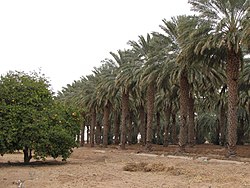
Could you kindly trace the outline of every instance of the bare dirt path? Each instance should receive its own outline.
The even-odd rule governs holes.
[[[168,188],[183,188],[188,187],[207,188],[211,187],[230,188],[250,188],[250,158],[247,158],[250,150],[248,146],[239,149],[241,157],[231,160],[226,159],[222,155],[224,151],[223,147],[205,146],[199,146],[189,149],[190,154],[179,156],[174,155],[175,147],[170,147],[166,149],[156,146],[154,152],[148,153],[144,153],[139,146],[134,146],[124,151],[120,150],[115,147],[103,148],[95,148],[85,147],[75,149],[73,153],[66,163],[63,163],[58,160],[48,159],[47,163],[33,162],[27,166],[22,165],[18,162],[22,160],[22,154],[7,154],[0,158],[0,188],[17,188],[16,184],[17,180],[23,180],[26,188],[76,188],[80,187],[107,188],[153,188],[157,187]]]

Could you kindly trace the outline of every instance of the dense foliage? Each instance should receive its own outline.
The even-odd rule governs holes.
[[[76,146],[75,139],[75,135],[78,130],[78,120],[76,112],[65,108],[55,103],[52,93],[49,89],[49,83],[44,77],[36,73],[27,74],[22,72],[8,72],[5,76],[1,76],[0,83],[0,153],[3,154],[9,152],[13,152],[16,150],[24,150],[24,161],[29,162],[34,153],[36,157],[40,157],[44,158],[49,155],[55,158],[61,155],[65,160],[72,151],[72,148]]]
[[[169,20],[163,19],[163,24],[159,26],[163,32],[153,32],[144,36],[140,35],[138,41],[129,41],[129,50],[120,50],[116,53],[111,52],[111,59],[105,59],[100,67],[94,69],[93,74],[84,77],[63,89],[57,97],[60,101],[81,106],[84,122],[82,130],[86,127],[89,131],[87,139],[92,145],[100,144],[101,139],[104,146],[111,142],[119,144],[123,150],[126,144],[140,142],[150,150],[150,143],[157,143],[166,146],[170,143],[179,144],[181,151],[185,151],[186,144],[204,143],[205,141],[228,146],[228,156],[235,155],[236,144],[242,144],[250,141],[250,105],[249,58],[249,52],[250,25],[249,18],[250,0],[188,0],[195,12],[195,16],[182,15],[174,17]]]
[[[85,138],[91,146],[102,144],[105,148],[110,143],[119,144],[123,150],[126,144],[133,144],[139,142],[150,150],[153,143],[165,145],[178,143],[180,152],[185,152],[185,146],[208,142],[228,146],[228,156],[234,156],[236,152],[236,144],[250,143],[250,62],[249,58],[250,50],[249,46],[250,32],[250,0],[188,0],[197,15],[190,16],[182,15],[173,17],[169,20],[164,19],[161,26],[162,32],[153,32],[144,36],[140,35],[138,41],[128,41],[129,49],[110,52],[111,57],[103,60],[101,66],[94,68],[93,73],[69,84],[58,94],[55,100],[48,88],[48,82],[44,78],[37,75],[28,75],[21,73],[10,73],[1,78],[0,93],[0,121],[1,125],[0,140],[0,150],[2,154],[23,148],[26,154],[25,161],[29,161],[29,152],[33,150],[36,157],[45,157],[49,154],[53,157],[62,156],[65,160],[72,151],[71,148],[75,146],[75,135],[84,144]],[[81,120],[81,130],[79,131],[79,122]],[[87,138],[84,137],[87,132]]]

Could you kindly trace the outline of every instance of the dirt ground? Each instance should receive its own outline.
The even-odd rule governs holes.
[[[149,153],[144,152],[141,146],[138,145],[134,146],[128,146],[126,150],[121,150],[116,146],[110,146],[107,148],[97,147],[91,148],[88,146],[75,149],[70,158],[65,162],[58,160],[48,159],[44,162],[40,162],[33,160],[30,165],[22,165],[23,156],[21,153],[11,154],[7,154],[0,158],[0,188],[17,188],[17,180],[22,180],[25,188],[83,188],[81,187],[105,188],[184,188],[188,187],[193,188],[238,188],[242,187],[246,188],[250,187],[250,146],[242,146],[238,147],[238,157],[231,159],[225,158],[225,148],[220,146],[204,145],[200,145],[188,148],[186,154],[179,155],[175,152],[178,146],[171,146],[164,148],[161,146],[153,146],[153,151]]]

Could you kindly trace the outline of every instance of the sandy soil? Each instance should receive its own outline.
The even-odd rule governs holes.
[[[21,163],[23,156],[21,153],[13,154],[7,154],[0,158],[0,188],[17,188],[16,182],[20,180],[24,181],[23,185],[27,188],[76,188],[80,187],[107,188],[181,188],[189,187],[192,188],[212,188],[216,187],[225,188],[238,188],[242,187],[246,188],[250,187],[250,146],[245,146],[239,147],[238,152],[239,157],[232,159],[228,159],[224,157],[225,151],[224,147],[206,145],[202,145],[187,149],[188,154],[182,155],[176,155],[176,146],[169,146],[167,149],[160,146],[153,146],[154,151],[146,154],[140,146],[130,146],[125,150],[121,150],[114,146],[106,148],[97,147],[91,148],[87,146],[82,148],[75,149],[73,153],[66,163],[59,160],[49,159],[45,162],[32,161],[30,165],[24,165]]]

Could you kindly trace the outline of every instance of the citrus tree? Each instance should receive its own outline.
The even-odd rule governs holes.
[[[65,159],[69,157],[69,155],[72,151],[72,148],[76,146],[75,141],[75,133],[78,125],[77,122],[77,114],[73,112],[71,113],[66,110],[68,110],[56,104],[53,98],[53,95],[49,88],[49,83],[45,77],[35,72],[29,74],[22,72],[10,72],[0,78],[0,151],[1,155],[13,152],[16,150],[23,150],[24,156],[24,162],[28,163],[33,156],[40,158],[44,158],[49,155],[55,158],[61,156]]]

